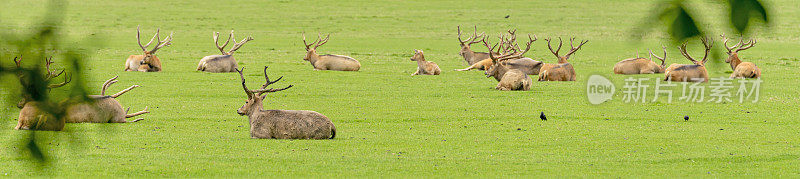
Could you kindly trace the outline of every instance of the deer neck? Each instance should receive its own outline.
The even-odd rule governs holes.
[[[734,53],[728,57],[730,62],[730,67],[731,65],[732,70],[735,70],[737,66],[741,63],[743,62],[739,59],[738,54]]]
[[[427,62],[423,59],[425,58],[421,58],[417,60],[416,60],[418,67],[423,68],[425,67],[426,63]]]
[[[510,69],[505,66],[501,64],[497,64],[494,75],[498,81],[502,79],[504,77],[505,73],[509,71]],[[498,62],[496,63],[500,63],[502,62]]]
[[[566,63],[570,63],[568,62],[566,57],[560,57],[558,61],[559,64]]]
[[[319,60],[320,56],[315,52],[310,52],[310,56],[309,61],[312,65],[316,65],[314,64]]]

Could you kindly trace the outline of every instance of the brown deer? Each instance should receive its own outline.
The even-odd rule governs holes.
[[[457,27],[458,39],[460,43],[461,49],[459,55],[463,57],[466,62],[471,66],[481,61],[489,59],[488,52],[475,52],[471,50],[471,45],[476,43],[480,43],[482,41],[478,39],[481,39],[485,33],[477,34],[477,26],[474,27],[475,29],[472,36],[463,41],[461,38],[462,32],[460,29],[460,26]],[[484,66],[480,66],[482,71]]]
[[[64,120],[55,116],[54,113],[59,113],[57,105],[47,101],[35,101],[31,95],[23,95],[22,100],[18,103],[18,107],[21,109],[18,118],[18,125],[13,129],[20,130],[33,130],[56,131],[60,131],[64,128],[65,124]],[[45,58],[45,70],[46,74],[43,78],[44,82],[48,83],[46,87],[48,90],[64,86],[71,81],[70,75],[65,75],[65,79],[63,83],[49,84],[49,82],[50,80],[64,74],[64,69],[57,73],[57,70],[50,70],[50,65],[54,63],[51,58],[49,59]],[[29,82],[32,80],[28,77],[28,79],[21,71],[17,74],[20,81],[23,86],[30,86]],[[21,58],[14,57],[14,62],[16,63],[17,69],[21,69]]]
[[[415,54],[414,55],[410,60],[412,61],[416,61],[418,66],[416,71],[412,74],[412,76],[419,75],[438,75],[442,72],[441,71],[439,67],[436,63],[430,61],[426,61],[422,50],[414,50]]]
[[[711,41],[708,37],[704,37],[700,39],[704,45],[705,49],[705,54],[702,60],[698,61],[691,57],[686,51],[686,47],[689,42],[685,42],[680,46],[678,48],[682,55],[690,61],[694,63],[693,65],[683,64],[675,64],[671,65],[672,69],[668,68],[665,74],[665,81],[670,81],[685,82],[689,81],[696,82],[708,82],[709,77],[705,64],[708,58],[708,56],[713,45],[713,41]]]
[[[134,85],[115,94],[111,95],[105,95],[105,92],[110,85],[116,83],[118,76],[116,76],[103,83],[101,95],[91,95],[87,96],[92,100],[86,101],[80,101],[70,100],[63,102],[66,107],[65,115],[67,123],[120,123],[137,122],[145,119],[141,118],[131,121],[126,121],[126,118],[131,118],[143,114],[149,113],[146,106],[144,110],[131,114],[127,114],[128,110],[124,110],[121,104],[115,99],[118,97],[134,88],[139,87],[139,85]]]
[[[318,33],[318,38],[313,43],[309,44],[306,42],[306,38],[303,33],[303,42],[307,51],[307,53],[303,60],[309,61],[315,70],[324,70],[347,71],[358,71],[361,66],[360,62],[353,58],[347,56],[326,54],[327,55],[318,55],[316,51],[317,48],[325,44],[329,40],[330,34],[327,35],[323,40]]]
[[[292,87],[292,85],[278,89],[271,88],[267,89],[268,86],[281,80],[281,77],[274,81],[270,81],[266,71],[268,67],[265,66],[264,71],[266,82],[262,87],[256,90],[249,90],[246,85],[244,76],[242,70],[236,70],[240,75],[242,86],[248,97],[245,104],[237,110],[238,115],[245,115],[249,118],[251,138],[270,139],[334,139],[336,130],[330,119],[323,115],[315,111],[285,110],[263,110],[263,106],[262,102],[267,93],[271,93],[285,90]]]
[[[140,33],[139,26],[137,26],[137,41],[144,54],[142,55],[131,55],[127,58],[124,71],[156,72],[162,71],[161,61],[155,54],[158,50],[164,47],[171,45],[172,37],[172,33],[168,36],[162,41],[159,36],[160,32],[159,28],[156,33],[146,45],[142,45],[140,37]],[[152,50],[147,50],[147,46],[148,47],[152,44],[154,40],[157,42]]]
[[[583,41],[576,47],[573,45],[574,37],[570,39],[571,50],[563,56],[559,55],[563,42],[559,36],[559,44],[557,50],[554,51],[551,45],[551,38],[544,39],[548,42],[548,47],[552,54],[553,54],[558,58],[558,62],[555,64],[546,63],[541,67],[538,81],[576,81],[576,74],[574,69],[572,65],[567,61],[569,57],[582,47],[582,46],[588,42],[588,40]]]
[[[757,41],[754,39],[750,39],[748,42],[744,43],[742,38],[735,46],[728,47],[727,43],[729,39],[723,34],[721,36],[723,40],[726,49],[729,56],[725,62],[730,64],[733,71],[730,78],[760,78],[761,74],[761,70],[752,62],[744,62],[740,60],[738,53],[743,50],[746,50],[754,46]]]
[[[625,75],[634,74],[645,74],[664,73],[665,69],[665,59],[667,54],[666,47],[662,46],[664,53],[663,58],[656,55],[650,49],[650,58],[631,58],[623,60],[619,62],[614,66],[613,70],[615,74],[627,74]],[[654,57],[662,62],[659,64],[652,60],[653,56]]]
[[[232,30],[227,40],[221,47],[218,42],[219,32],[214,32],[213,37],[216,46],[223,55],[211,55],[203,57],[198,64],[197,71],[201,71],[218,73],[231,72],[235,72],[238,67],[237,63],[233,56],[232,56],[234,52],[240,48],[246,43],[254,39],[249,36],[237,43],[234,35],[234,31]],[[230,41],[232,37],[235,44],[229,51],[223,51]]]
[[[491,53],[489,55],[491,60],[493,61],[493,65],[488,68],[485,72],[486,77],[494,77],[499,82],[495,89],[506,91],[513,90],[529,91],[532,81],[532,80],[527,74],[517,69],[513,69],[509,68],[502,62],[509,59],[519,58],[529,50],[531,45],[536,40],[529,35],[528,36],[530,40],[525,50],[520,52],[517,48],[512,47],[504,50],[500,53],[501,48],[497,48],[497,44],[490,47],[487,39],[485,38],[482,40],[485,46],[492,52],[497,49],[499,56],[495,56]],[[507,44],[507,46],[514,46],[517,44]]]
[[[519,57],[515,58],[509,59],[501,61],[509,68],[514,69],[518,69],[524,72],[529,75],[538,75],[540,69],[543,63],[526,57]],[[516,29],[508,30],[509,36],[499,36],[500,42],[499,48],[506,50],[513,48],[519,48],[518,46],[508,45],[506,44],[512,44],[516,43]],[[472,64],[468,67],[463,69],[457,69],[454,71],[468,71],[473,69],[484,70],[488,68],[493,65],[493,61],[488,57],[488,53],[486,53],[486,58],[476,63]],[[483,34],[478,36],[474,36],[471,38],[477,38],[482,37],[485,35]],[[501,55],[496,52],[488,52],[494,55]]]

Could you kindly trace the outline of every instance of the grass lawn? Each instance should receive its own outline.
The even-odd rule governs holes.
[[[242,1],[68,0],[62,32],[73,42],[89,37],[102,39],[87,62],[87,86],[98,95],[103,81],[118,74],[120,82],[111,87],[112,93],[136,84],[140,86],[118,99],[125,106],[137,111],[149,106],[151,113],[142,116],[147,120],[129,124],[68,124],[63,132],[35,132],[50,161],[47,166],[37,170],[20,143],[31,132],[13,130],[19,110],[11,103],[4,103],[0,118],[0,176],[60,176],[202,177],[217,176],[257,177],[266,176],[409,176],[413,177],[450,176],[665,176],[669,177],[800,176],[800,89],[798,83],[800,60],[800,2],[789,0],[769,0],[773,21],[770,29],[756,29],[758,45],[740,54],[744,60],[756,63],[764,73],[758,103],[662,102],[624,103],[620,91],[626,76],[613,75],[611,69],[617,61],[660,48],[660,43],[669,45],[667,63],[689,63],[668,40],[663,28],[656,28],[642,38],[631,38],[632,29],[654,13],[655,1],[628,0],[515,1],[498,3],[485,1]],[[526,57],[551,63],[557,60],[548,50],[544,38],[562,36],[590,40],[570,60],[578,73],[577,82],[534,82],[529,92],[502,92],[493,89],[497,82],[480,71],[454,72],[467,65],[458,54],[457,24],[470,32],[473,25],[493,36],[515,27],[518,34],[533,33],[539,37]],[[295,85],[289,90],[270,94],[264,102],[264,109],[314,110],[328,116],[337,127],[335,140],[250,140],[248,119],[235,113],[246,99],[237,73],[215,74],[195,71],[197,63],[205,55],[219,54],[210,37],[215,30],[224,33],[234,28],[239,39],[249,34],[255,38],[235,53],[239,66],[244,68],[251,89],[264,83],[261,68],[268,66],[271,77],[285,76],[276,86]],[[174,32],[173,45],[157,51],[165,71],[156,73],[123,72],[125,57],[141,53],[135,38],[136,26],[141,24],[143,36],[151,36],[157,27],[164,33]],[[306,54],[300,36],[305,31],[311,40],[317,32],[332,33],[330,41],[317,50],[322,54],[329,53],[352,56],[363,64],[359,72],[316,71],[301,58]],[[45,0],[3,1],[0,16],[2,29],[22,31],[45,14]],[[701,24],[714,33],[729,32],[722,1],[692,1],[693,11],[702,15]],[[593,106],[586,98],[586,81],[591,74],[602,74],[618,85],[612,101]],[[443,72],[438,76],[411,76],[417,64],[409,60],[415,49],[425,50],[426,59],[438,63]],[[708,65],[711,77],[727,77],[731,71],[723,56],[715,56]],[[695,39],[689,53],[702,56],[701,44]],[[18,85],[12,76],[4,76],[2,85]],[[716,52],[723,55],[720,39],[714,34]],[[476,44],[473,49],[485,52],[485,47]],[[661,79],[663,74],[641,76]],[[2,97],[19,92],[5,90]],[[549,120],[538,120],[543,111]],[[15,103],[17,99],[0,99]]]

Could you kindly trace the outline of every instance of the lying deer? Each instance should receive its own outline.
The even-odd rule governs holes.
[[[502,61],[515,58],[519,58],[530,49],[531,44],[536,40],[529,35],[529,41],[525,50],[520,52],[516,49],[512,48],[505,50],[501,53],[499,53],[498,43],[491,47],[489,45],[489,41],[485,38],[482,40],[484,44],[489,50],[491,52],[497,48],[498,52],[499,56],[495,56],[491,53],[489,54],[490,58],[493,62],[493,65],[488,68],[485,72],[486,77],[494,77],[499,82],[495,89],[506,91],[513,90],[529,91],[532,81],[532,80],[527,74],[517,69],[509,69]]]
[[[738,52],[744,50],[746,50],[754,46],[757,41],[754,39],[750,39],[748,43],[744,43],[742,39],[736,44],[734,46],[728,47],[727,43],[729,39],[723,34],[721,36],[723,40],[726,49],[729,56],[725,62],[730,64],[733,71],[730,78],[760,78],[761,74],[761,70],[752,62],[742,62],[739,57]]]
[[[211,55],[203,57],[200,61],[197,68],[198,71],[213,72],[217,73],[230,72],[235,72],[238,67],[237,63],[233,56],[232,56],[234,52],[240,48],[246,43],[254,39],[249,36],[237,43],[234,35],[234,31],[232,30],[227,40],[221,47],[218,42],[219,32],[214,32],[213,37],[216,46],[223,55]],[[235,44],[229,51],[225,52],[224,49],[230,41],[232,37]]]
[[[155,54],[158,50],[164,47],[171,45],[172,38],[172,34],[168,35],[162,42],[160,39],[160,29],[158,29],[156,33],[146,45],[142,45],[140,38],[139,26],[137,26],[137,41],[144,54],[142,55],[133,55],[129,56],[125,63],[125,67],[124,71],[130,71],[153,72],[158,72],[162,70],[161,61]],[[157,43],[151,51],[146,49],[152,44],[155,39]]]
[[[442,72],[441,71],[439,67],[436,63],[430,61],[426,61],[422,50],[414,50],[415,54],[414,55],[410,60],[412,61],[416,61],[418,66],[416,72],[413,73],[412,76],[419,75],[438,75]]]
[[[307,51],[306,57],[305,55],[304,60],[309,61],[315,70],[324,70],[347,71],[358,71],[361,66],[360,62],[353,58],[347,56],[326,54],[327,55],[319,55],[316,53],[316,49],[321,46],[328,42],[330,35],[329,33],[323,40],[319,34],[317,40],[310,44],[307,43],[305,35],[303,33],[303,42]]]
[[[560,37],[558,49],[554,51],[551,45],[551,38],[546,39],[549,50],[558,58],[557,64],[551,64],[547,63],[542,66],[538,81],[576,81],[576,74],[574,69],[572,65],[567,61],[569,57],[582,47],[589,40],[582,41],[576,48],[573,44],[574,38],[570,39],[571,50],[567,54],[563,56],[559,55],[563,42]]]
[[[24,94],[22,100],[18,103],[18,107],[21,109],[18,119],[18,125],[13,129],[20,130],[33,130],[56,131],[61,131],[65,125],[65,121],[53,114],[60,112],[58,107],[56,105],[46,101],[42,102],[34,100],[32,96]],[[42,80],[49,85],[45,86],[48,90],[64,86],[71,81],[70,75],[65,75],[65,79],[63,83],[49,84],[52,79],[64,74],[64,69],[57,73],[57,70],[50,70],[50,65],[54,63],[51,58],[49,59],[45,58],[45,75]],[[25,76],[22,72],[17,73],[17,74],[20,81],[23,86],[30,86],[33,84],[29,84],[30,78]],[[17,69],[21,69],[21,58],[14,57]]]
[[[668,68],[665,73],[665,81],[672,81],[685,82],[689,81],[696,82],[708,82],[709,77],[705,64],[708,58],[709,53],[713,45],[713,41],[706,37],[700,38],[705,48],[705,54],[702,60],[698,61],[691,57],[686,51],[686,47],[689,42],[685,42],[679,47],[678,47],[682,55],[690,61],[694,63],[694,65],[682,64],[674,64],[670,66],[672,68]]]
[[[623,60],[619,62],[614,66],[613,70],[615,74],[627,74],[625,75],[634,74],[646,74],[663,73],[665,70],[665,60],[667,52],[665,46],[661,46],[664,52],[663,58],[656,55],[651,50],[649,51],[650,55],[650,59],[640,58],[631,58]],[[651,59],[654,57],[662,62],[660,65]]]
[[[476,43],[480,43],[482,41],[478,39],[481,39],[485,33],[477,34],[477,27],[476,25],[472,36],[466,39],[467,40],[462,40],[461,37],[462,32],[460,29],[460,26],[457,27],[458,39],[460,43],[461,49],[459,55],[463,57],[466,62],[471,66],[479,62],[484,60],[489,59],[488,52],[475,52],[471,50],[471,45]],[[484,65],[479,69],[483,70]]]
[[[267,68],[265,65],[264,72],[266,82],[262,87],[256,90],[249,90],[246,85],[244,76],[242,70],[236,70],[239,74],[242,82],[242,86],[248,97],[245,104],[236,111],[240,115],[245,115],[249,117],[250,129],[251,138],[270,139],[334,139],[336,130],[330,119],[323,115],[315,111],[283,110],[263,110],[263,106],[262,102],[267,93],[282,91],[292,87],[292,85],[279,89],[267,88],[268,86],[281,80],[281,77],[274,81],[270,81],[266,73]]]
[[[82,101],[78,102],[74,101],[67,101],[64,103],[66,107],[65,115],[67,123],[120,123],[137,122],[144,119],[140,118],[132,121],[126,121],[126,118],[131,118],[143,114],[149,113],[146,106],[144,110],[131,114],[127,114],[128,110],[124,110],[121,104],[115,99],[118,97],[134,88],[139,87],[138,85],[134,85],[115,94],[111,95],[105,95],[105,92],[110,85],[116,83],[117,76],[116,76],[106,81],[103,85],[101,93],[100,95],[93,95],[87,96],[92,100],[88,101]]]
[[[524,72],[529,75],[539,75],[539,70],[543,64],[542,62],[534,60],[530,58],[524,57],[518,57],[511,59],[504,60],[501,62],[508,67],[512,69],[518,69]],[[484,70],[488,68],[493,65],[493,61],[488,58],[488,52],[485,59],[475,63],[468,67],[463,69],[457,69],[454,71],[468,71],[473,69]],[[508,31],[509,35],[507,38],[502,36],[500,38],[501,42],[499,48],[506,49],[515,48],[519,47],[509,46],[505,44],[511,44],[515,43],[516,37],[515,33],[516,29]],[[484,36],[482,33],[480,36],[473,36],[473,38],[476,38]],[[500,55],[496,52],[489,52],[495,55]]]

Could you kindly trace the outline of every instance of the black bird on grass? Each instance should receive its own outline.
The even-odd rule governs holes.
[[[540,118],[541,120],[546,121],[547,119],[544,113],[542,112],[541,111]]]
[[[684,120],[687,121],[689,120],[689,116],[687,114],[685,117],[684,115]]]

